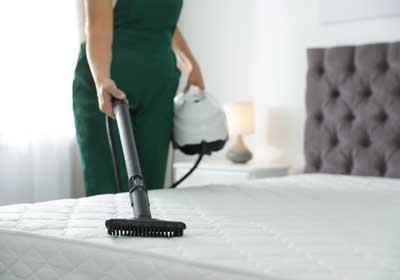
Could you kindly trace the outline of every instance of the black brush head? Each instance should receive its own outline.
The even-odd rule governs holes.
[[[109,235],[116,236],[144,237],[179,237],[183,235],[184,228],[186,230],[186,226],[183,222],[167,221],[160,220],[154,219],[111,219],[106,221],[105,225],[106,225]]]

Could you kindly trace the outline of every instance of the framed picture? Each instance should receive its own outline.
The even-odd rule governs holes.
[[[400,0],[327,0],[319,0],[319,6],[320,22],[325,24],[349,21],[354,21],[372,19],[387,17],[393,17],[400,16]]]

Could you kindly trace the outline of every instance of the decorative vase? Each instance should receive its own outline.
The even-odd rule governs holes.
[[[238,135],[235,144],[231,147],[233,148],[229,149],[226,155],[226,158],[234,163],[244,164],[245,163],[252,159],[253,156],[249,149],[245,146],[242,136],[243,135]]]

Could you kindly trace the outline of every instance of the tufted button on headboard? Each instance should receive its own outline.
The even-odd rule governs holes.
[[[309,49],[307,53],[308,62],[306,104],[307,116],[305,128],[305,143],[306,173],[315,172],[369,176],[400,177],[400,42],[392,43],[373,44],[357,46],[348,46],[329,48],[317,48]]]

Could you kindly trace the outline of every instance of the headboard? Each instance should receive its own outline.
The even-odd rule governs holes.
[[[312,173],[316,172],[338,174],[348,174],[365,176],[400,177],[400,42],[386,43],[328,48],[314,48],[307,51],[308,62],[306,104],[307,117],[305,129],[305,143],[306,173]]]

